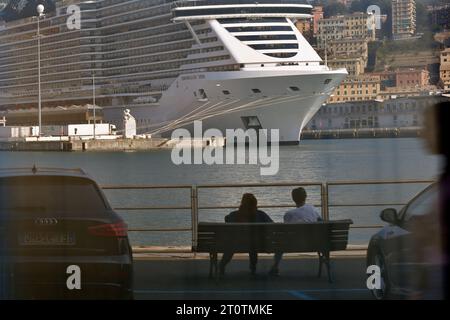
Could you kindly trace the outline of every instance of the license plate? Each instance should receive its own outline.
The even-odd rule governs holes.
[[[71,232],[25,232],[19,235],[19,241],[21,245],[67,245],[67,246],[75,244],[75,234]]]

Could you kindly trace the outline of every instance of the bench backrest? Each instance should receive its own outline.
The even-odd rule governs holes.
[[[197,247],[192,249],[196,252],[220,252],[231,251],[237,253],[244,253],[252,250],[260,252],[272,253],[278,251],[287,252],[308,252],[345,250],[347,246],[348,240],[349,227],[353,222],[350,220],[340,220],[312,223],[298,223],[294,224],[274,223],[199,223],[198,230]]]

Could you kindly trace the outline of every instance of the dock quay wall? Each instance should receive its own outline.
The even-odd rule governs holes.
[[[380,128],[348,129],[320,130],[315,130],[303,131],[301,135],[301,140],[328,139],[355,139],[378,138],[404,138],[421,137],[421,127],[409,127],[407,128]]]
[[[68,151],[119,151],[142,151],[168,148],[166,139],[161,139],[128,139],[106,140],[83,140],[61,141],[0,141],[0,151]]]

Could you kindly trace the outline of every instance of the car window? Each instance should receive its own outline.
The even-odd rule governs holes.
[[[436,186],[431,186],[433,187],[428,188],[409,204],[404,215],[403,220],[406,221],[410,220],[412,217],[424,215],[430,213],[435,205],[438,198],[438,190]]]
[[[101,215],[107,207],[105,201],[95,185],[91,180],[77,177],[45,176],[33,176],[31,177],[9,177],[0,179],[0,212],[9,212],[13,214],[28,215],[39,215],[65,214],[69,214],[73,216],[82,216]]]

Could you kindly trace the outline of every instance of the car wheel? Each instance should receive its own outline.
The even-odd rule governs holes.
[[[382,253],[377,249],[370,254],[369,259],[369,265],[377,265],[380,269],[381,277],[380,282],[381,286],[380,289],[372,289],[371,291],[374,297],[378,300],[384,300],[389,298],[391,286],[384,257]]]

